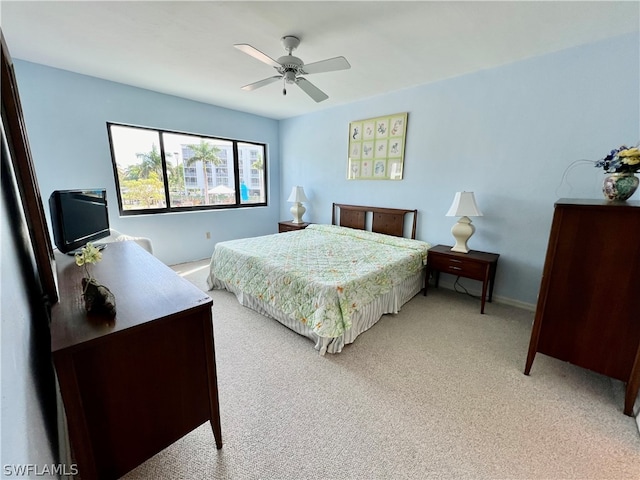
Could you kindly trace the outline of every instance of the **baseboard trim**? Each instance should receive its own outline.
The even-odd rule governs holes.
[[[494,294],[492,298],[492,302],[499,303],[523,309],[529,311],[535,311],[537,305],[506,297]],[[454,281],[442,281],[442,278],[439,283],[439,287],[445,288],[449,290],[455,291],[454,285]],[[466,284],[465,287],[466,289],[471,295],[479,297],[481,296],[481,290],[475,287],[469,288]]]

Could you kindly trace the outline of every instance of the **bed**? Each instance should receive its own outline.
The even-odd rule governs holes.
[[[278,321],[294,331],[311,339],[320,354],[338,353],[359,335],[370,328],[385,314],[398,312],[402,306],[422,289],[427,252],[430,244],[415,239],[417,210],[371,207],[333,203],[332,225],[312,224],[301,230],[216,243],[211,259],[208,280],[209,289],[225,289],[235,294],[241,304]]]

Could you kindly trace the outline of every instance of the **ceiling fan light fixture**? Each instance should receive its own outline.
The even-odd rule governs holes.
[[[296,73],[293,71],[289,70],[284,72],[284,79],[286,82],[287,83],[292,84],[296,82]]]

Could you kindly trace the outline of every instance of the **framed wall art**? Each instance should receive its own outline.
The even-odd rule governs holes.
[[[401,180],[403,176],[403,166],[406,134],[407,112],[351,122],[349,126],[349,149],[347,179],[354,180]]]

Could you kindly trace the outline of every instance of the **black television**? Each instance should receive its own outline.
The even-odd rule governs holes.
[[[59,190],[52,193],[49,199],[49,205],[53,230],[54,242],[59,251],[63,253],[73,252],[82,247],[87,243],[106,237],[110,235],[106,189],[96,189]]]

